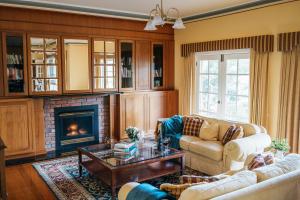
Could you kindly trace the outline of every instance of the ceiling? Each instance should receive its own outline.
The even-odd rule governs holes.
[[[0,2],[8,4],[32,6],[45,8],[66,10],[86,12],[86,13],[93,14],[91,13],[99,14],[133,18],[146,19],[149,14],[150,10],[154,8],[156,4],[160,3],[160,0],[1,0]],[[203,18],[208,14],[216,15],[222,11],[227,11],[231,12],[235,10],[238,10],[270,3],[277,2],[281,0],[209,0],[163,0],[164,8],[167,9],[171,7],[178,8],[182,17],[187,20],[195,18],[196,15],[198,19],[199,18]]]

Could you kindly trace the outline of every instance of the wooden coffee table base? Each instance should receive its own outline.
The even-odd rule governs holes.
[[[121,166],[113,167],[106,166],[103,162],[99,162],[99,160],[92,157],[95,157],[90,154],[79,150],[79,175],[82,176],[82,167],[86,168],[89,173],[111,187],[112,193],[112,197],[115,198],[116,196],[116,189],[129,182],[141,182],[152,179],[179,172],[182,174],[184,169],[184,153],[177,154],[159,158],[152,159]],[[91,158],[91,160],[87,161],[82,161],[82,156],[83,154]]]

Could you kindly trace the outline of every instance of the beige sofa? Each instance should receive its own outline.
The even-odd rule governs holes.
[[[218,141],[206,141],[202,140],[198,137],[185,135],[181,137],[180,142],[180,146],[185,153],[185,158],[186,166],[191,168],[205,173],[210,175],[214,175],[222,173],[230,170],[234,170],[241,169],[248,155],[255,152],[263,152],[265,148],[269,147],[271,143],[270,137],[264,127],[248,123],[242,123],[211,118],[200,116],[202,118],[206,120],[209,124],[215,123],[219,124],[219,130]],[[231,124],[236,124],[243,127],[245,136],[243,138],[230,141],[224,147],[221,142],[221,141],[226,131]]]
[[[179,200],[203,200],[207,199],[222,200],[270,200],[268,199],[277,200],[295,200],[300,199],[300,155],[296,154],[290,154],[285,159],[270,165],[252,170],[254,171],[242,170],[234,173],[230,172],[226,174],[233,174],[233,175],[215,182],[193,186],[188,188],[181,193]],[[118,196],[119,200],[126,200],[128,193],[135,187],[139,185],[139,183],[133,182],[124,185],[120,190]],[[218,176],[224,176],[223,174]]]

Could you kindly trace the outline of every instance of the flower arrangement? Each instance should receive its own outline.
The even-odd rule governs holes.
[[[285,139],[280,139],[276,138],[278,139],[273,139],[272,142],[271,148],[277,151],[281,151],[285,153],[287,153],[289,151],[290,147],[287,140]]]
[[[138,128],[129,126],[125,131],[128,136],[129,139],[134,142],[137,141],[139,141],[139,132],[140,132]]]

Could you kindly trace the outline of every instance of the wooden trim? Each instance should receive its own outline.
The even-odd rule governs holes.
[[[166,63],[167,58],[166,49],[166,44],[162,41],[155,41],[153,42],[152,40],[151,47],[151,89],[154,90],[163,90],[165,86],[165,71],[167,70],[165,70],[167,62]],[[154,76],[153,61],[154,63],[153,58],[153,47],[155,44],[159,44],[163,45],[163,73],[162,71],[163,75],[163,85],[159,87],[155,87],[154,84]]]
[[[91,61],[92,67],[92,84],[93,92],[95,93],[100,92],[109,92],[118,91],[118,77],[119,73],[118,66],[118,61],[117,40],[115,39],[103,38],[99,37],[95,37],[93,38],[92,39],[92,57]],[[105,89],[95,89],[94,86],[94,52],[94,42],[97,41],[111,41],[115,42],[115,88],[111,89],[103,88]],[[105,65],[106,67],[106,57],[104,57],[105,62],[104,66]],[[105,80],[106,82],[106,79]],[[105,84],[106,86],[106,83]]]
[[[5,148],[6,148],[0,136],[0,198],[1,200],[5,200],[7,199],[6,182],[5,164]]]
[[[134,91],[136,87],[135,84],[135,76],[136,68],[135,70],[136,65],[135,60],[135,41],[133,40],[119,40],[119,49],[118,47],[119,53],[119,85],[119,91],[130,92]],[[132,81],[133,87],[131,88],[122,88],[122,75],[121,71],[122,67],[121,58],[121,43],[132,43],[132,75]]]
[[[61,61],[62,63],[61,54],[61,44],[60,37],[55,35],[51,35],[43,34],[45,35],[35,34],[28,34],[27,37],[27,49],[28,55],[27,53],[28,61],[28,77],[29,83],[28,81],[29,89],[29,94],[32,95],[37,95],[41,96],[50,95],[55,95],[62,94],[62,68]],[[57,39],[57,72],[58,86],[58,90],[57,92],[53,91],[43,92],[34,92],[32,86],[32,78],[31,55],[31,44],[30,39],[31,37],[35,37],[44,39],[46,38],[50,38]],[[44,64],[43,64],[44,66],[46,65]]]
[[[1,75],[0,76],[0,96],[3,96],[4,94],[4,89],[5,91],[4,84],[4,79],[3,81],[4,75],[4,66],[3,64],[1,55],[3,55],[3,51],[1,50],[4,48],[0,48],[0,74],[3,74]],[[0,32],[0,47],[4,47],[2,45],[3,41],[2,39],[2,35]]]
[[[190,55],[192,53],[198,52],[213,51],[225,50],[238,49],[248,49],[250,48],[260,52],[272,52],[274,49],[274,35],[259,35],[261,36],[244,37],[240,38],[236,38],[221,40],[210,41],[193,43],[182,44],[181,47],[181,55],[182,57],[186,57]]]
[[[61,41],[62,51],[62,66],[63,76],[62,81],[63,79],[63,93],[65,94],[69,94],[86,93],[91,93],[92,91],[92,71],[91,58],[92,58],[91,54],[92,54],[91,39],[92,38],[88,37],[70,36],[63,36]],[[65,84],[65,80],[66,68],[64,60],[65,60],[65,55],[64,50],[65,52],[64,45],[64,40],[66,39],[79,39],[88,40],[88,60],[89,78],[89,89],[87,90],[67,90]]]
[[[3,62],[4,86],[4,90],[5,96],[24,96],[28,95],[28,81],[27,76],[28,78],[27,69],[27,62],[26,39],[26,35],[25,33],[17,32],[3,32],[2,35],[2,54]],[[6,49],[7,49],[6,44],[6,36],[21,36],[23,40],[23,64],[24,70],[23,68],[24,88],[24,92],[22,93],[10,93],[8,90],[8,79],[6,70],[7,66]]]
[[[282,33],[278,34],[278,43],[277,47],[278,51],[292,51],[292,49],[298,45],[300,45],[300,31],[298,32],[292,32]]]
[[[151,72],[152,74],[151,67],[151,50],[152,50],[151,46],[151,42],[148,40],[136,40],[135,47],[135,53],[136,71],[135,76],[136,82],[135,80],[136,86],[136,90],[139,91],[150,91],[151,87]],[[147,54],[143,54],[148,57],[148,60],[147,60],[149,63],[146,75],[142,76],[139,72],[141,67],[144,68],[146,67],[144,66],[139,66],[141,65],[141,61],[139,57],[142,54],[138,53],[139,49],[140,48],[144,46],[146,44],[149,51],[149,53]],[[140,79],[144,79],[142,78],[146,78],[148,79],[147,83],[147,87],[141,87],[140,84]],[[137,46],[140,45],[141,47]],[[143,52],[142,50],[141,52]],[[142,63],[143,65],[143,62]],[[148,77],[145,77],[146,76]]]

